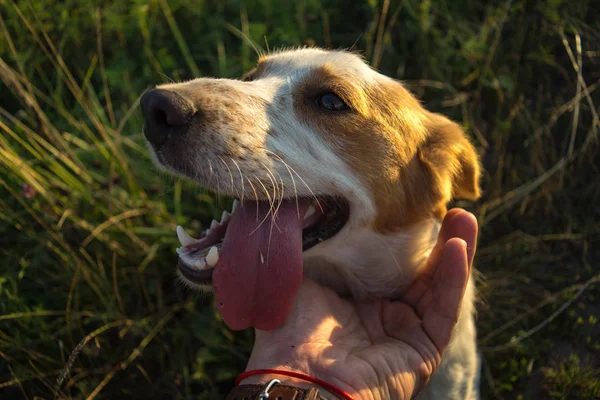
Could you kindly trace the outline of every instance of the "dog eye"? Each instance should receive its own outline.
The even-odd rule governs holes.
[[[317,105],[322,108],[332,111],[340,111],[349,110],[350,108],[340,97],[334,94],[329,92],[321,95],[317,99]]]

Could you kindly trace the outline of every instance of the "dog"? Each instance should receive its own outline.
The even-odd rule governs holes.
[[[346,296],[357,298],[399,298],[419,273],[435,243],[449,201],[454,198],[477,199],[480,194],[480,166],[475,149],[460,126],[441,115],[427,111],[401,83],[370,68],[358,55],[350,52],[305,48],[260,55],[257,66],[241,80],[201,78],[181,83],[164,84],[145,93],[140,101],[145,119],[144,132],[152,158],[161,169],[187,178],[213,191],[236,199],[230,212],[226,211],[197,240],[177,226],[179,262],[178,269],[184,282],[199,289],[213,291],[217,307],[230,329],[273,329],[284,323],[304,274]],[[471,399],[477,367],[473,283],[469,283],[455,332],[441,364],[419,399]]]

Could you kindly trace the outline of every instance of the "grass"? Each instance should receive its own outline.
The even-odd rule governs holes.
[[[549,396],[554,399],[566,399],[571,398],[572,394],[578,394],[583,398],[596,398],[600,397],[600,375],[598,370],[588,362],[583,364],[577,355],[573,354],[567,359],[560,361],[557,365],[544,369],[543,373],[549,385],[553,388],[549,390]]]
[[[476,262],[480,272],[479,335],[484,362],[483,398],[599,398],[597,381],[600,370],[600,266],[600,192],[598,146],[600,35],[597,4],[588,0],[574,2],[513,0],[475,3],[464,0],[387,1],[359,0],[352,7],[339,0],[193,2],[158,0],[105,1],[100,8],[84,0],[74,0],[59,5],[49,0],[0,0],[0,352],[0,398],[222,398],[244,366],[252,340],[252,332],[229,332],[211,307],[211,300],[186,291],[174,281],[174,229],[177,223],[198,231],[227,204],[186,182],[158,174],[148,158],[140,132],[139,94],[154,84],[202,75],[237,77],[251,68],[255,59],[254,49],[308,44],[359,49],[380,71],[404,81],[429,108],[443,113],[462,123],[474,137],[485,167],[483,200],[465,205],[477,215],[481,226],[480,248]]]

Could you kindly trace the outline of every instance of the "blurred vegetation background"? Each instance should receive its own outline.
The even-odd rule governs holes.
[[[484,398],[580,399],[600,398],[600,190],[598,145],[600,102],[600,5],[597,1],[535,0],[474,1],[462,0],[222,0],[185,1],[181,0],[0,0],[0,399],[223,398],[244,366],[252,341],[252,332],[230,333],[212,309],[211,300],[182,289],[174,280],[176,224],[183,224],[196,234],[229,203],[227,199],[217,199],[188,183],[158,174],[144,147],[138,101],[142,92],[156,84],[201,76],[238,77],[256,62],[255,48],[265,50],[285,46],[316,45],[331,48],[353,48],[384,73],[403,81],[428,107],[460,122],[472,135],[484,162],[484,199],[474,204],[461,204],[476,213],[481,225],[480,249],[476,261],[480,294],[478,322],[481,350],[485,361],[481,386]]]

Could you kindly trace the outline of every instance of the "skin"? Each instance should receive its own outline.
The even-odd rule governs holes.
[[[452,209],[445,217],[435,246],[422,273],[399,301],[375,300],[367,302],[357,302],[340,297],[330,289],[305,278],[292,311],[284,325],[279,329],[268,331],[256,330],[256,341],[246,370],[265,369],[280,369],[297,371],[323,380],[336,386],[350,394],[356,399],[409,399],[422,389],[440,364],[442,356],[449,342],[458,317],[462,300],[469,277],[476,248],[477,222],[473,215],[461,209]],[[277,375],[247,377],[241,384],[264,383],[276,378],[286,384],[303,387],[311,385],[301,381]],[[329,399],[337,397],[321,390]]]

